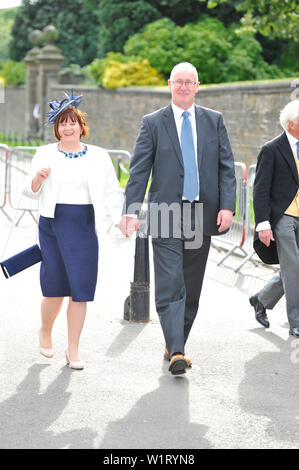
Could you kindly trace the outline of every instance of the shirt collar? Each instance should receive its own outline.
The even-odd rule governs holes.
[[[287,137],[291,147],[293,147],[297,144],[298,140],[298,139],[293,136],[287,131],[285,129],[286,135]]]
[[[175,118],[180,119],[182,115],[182,114],[185,110],[179,107],[172,102],[172,104],[171,102],[172,108]],[[189,109],[186,110],[190,113],[191,117],[194,117],[195,115],[195,107],[194,102]]]

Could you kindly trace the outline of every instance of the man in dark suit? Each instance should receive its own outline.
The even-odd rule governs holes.
[[[156,307],[164,335],[166,348],[164,357],[170,360],[169,371],[175,375],[185,373],[191,361],[185,358],[184,347],[197,312],[200,294],[212,235],[218,235],[227,231],[231,225],[235,204],[236,191],[233,155],[221,113],[194,104],[194,98],[199,86],[197,70],[190,63],[182,63],[175,66],[168,82],[172,97],[172,104],[144,117],[141,126],[130,165],[130,177],[126,187],[126,204],[120,228],[126,236],[130,236],[138,227],[138,220],[130,215],[138,212],[144,198],[150,173],[152,172],[152,178],[148,196],[150,216],[152,216],[155,205],[179,208],[180,213],[184,213],[184,208],[188,206],[192,227],[202,232],[202,244],[187,245],[186,240],[190,240],[184,230],[186,222],[183,215],[178,235],[174,221],[166,235],[162,233],[161,224],[157,223],[157,232],[153,236],[152,217],[150,217],[150,232],[152,236],[155,277],[155,293]],[[201,202],[203,209],[203,223],[198,224]]]
[[[254,308],[257,321],[267,328],[270,326],[265,309],[272,309],[285,292],[287,305],[287,314],[290,327],[289,333],[299,338],[299,190],[299,100],[295,100],[288,103],[280,113],[280,122],[285,132],[263,146],[258,156],[254,186],[253,198],[256,228],[259,239],[264,245],[266,252],[275,242],[280,266],[280,273],[276,274],[262,290],[249,299],[251,304]]]

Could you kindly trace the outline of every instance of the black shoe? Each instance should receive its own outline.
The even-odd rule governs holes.
[[[266,328],[270,328],[270,324],[266,313],[266,310],[262,304],[258,299],[258,295],[256,294],[252,296],[249,299],[250,304],[254,307],[256,320],[263,326]]]
[[[299,327],[290,327],[289,334],[299,338]]]
[[[188,363],[183,354],[180,353],[172,355],[170,362],[169,369],[172,375],[178,375],[186,373],[186,369],[190,367],[189,366]]]

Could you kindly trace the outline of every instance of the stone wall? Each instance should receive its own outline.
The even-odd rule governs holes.
[[[0,132],[2,131],[25,134],[25,104],[26,86],[6,86],[4,92],[4,103],[0,103]]]
[[[213,86],[200,88],[196,97],[196,103],[219,111],[223,113],[230,138],[236,161],[244,162],[248,165],[255,163],[258,152],[262,144],[279,134],[282,130],[279,123],[279,111],[292,99],[291,94],[294,90],[290,81],[268,83]],[[90,142],[108,148],[126,149],[132,153],[142,116],[169,104],[170,100],[170,93],[167,89],[157,90],[141,88],[121,89],[112,91],[76,86],[75,93],[84,95],[81,108],[88,113],[88,120],[90,127]],[[52,97],[63,96],[63,90],[71,88],[66,85],[54,85],[51,91]]]
[[[200,87],[196,99],[196,103],[219,111],[223,113],[230,138],[236,161],[244,162],[248,165],[255,162],[259,149],[264,142],[271,139],[281,132],[279,121],[279,110],[292,99],[291,95],[294,91],[291,81],[276,82],[255,84],[239,84],[204,87]],[[84,94],[81,109],[87,112],[90,129],[90,135],[89,142],[111,149],[123,149],[132,152],[140,124],[143,115],[154,111],[170,103],[170,92],[166,89],[127,88],[110,91],[87,86],[75,86],[75,94]],[[0,104],[1,119],[0,124],[0,130],[3,130],[2,117],[2,111],[4,106],[4,130],[24,131],[23,123],[25,112],[24,108],[25,92],[24,87],[16,88],[6,87],[6,104]],[[60,85],[51,83],[45,99],[62,98],[64,91],[70,92],[72,85]],[[52,126],[46,126],[46,137],[48,141],[53,141]]]

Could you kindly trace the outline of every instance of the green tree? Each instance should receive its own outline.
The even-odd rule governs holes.
[[[21,61],[32,46],[28,40],[28,35],[32,30],[37,29],[42,30],[46,25],[53,24],[59,30],[59,36],[56,44],[66,58],[66,64],[75,63],[83,66],[89,63],[96,57],[99,37],[99,22],[97,12],[87,6],[86,1],[80,0],[37,0],[33,2],[29,0],[23,0],[21,5],[18,10],[12,30],[12,39],[10,43],[10,57],[17,61]]]
[[[141,86],[164,86],[166,83],[162,76],[152,67],[150,65],[147,59],[139,60],[129,61],[126,63],[115,61],[111,61],[104,72],[103,79],[103,87],[110,89],[114,89],[118,87]]]
[[[166,17],[172,20],[178,25],[184,25],[189,22],[197,21],[201,14],[205,13],[207,9],[205,5],[199,0],[148,0],[149,5],[150,4],[160,12],[161,17]]]
[[[296,42],[299,42],[299,5],[298,0],[234,0],[235,9],[242,14],[241,23],[244,30],[256,33],[258,32],[271,38],[286,38]],[[232,0],[200,0],[205,3],[209,8],[213,8],[221,6]]]
[[[99,56],[102,57],[109,51],[118,52],[122,52],[124,43],[125,43],[129,36],[139,31],[145,25],[157,19],[161,16],[157,9],[144,0],[101,0],[99,6],[100,35]]]
[[[9,57],[9,43],[11,39],[11,31],[14,21],[15,16],[18,8],[10,8],[8,9],[0,10],[0,42],[1,46],[0,51],[0,62],[8,61]]]
[[[230,81],[249,80],[284,76],[277,67],[271,66],[265,62],[261,54],[262,50],[261,46],[251,33],[236,34],[236,24],[227,28],[217,19],[203,15],[196,24],[190,23],[182,27],[176,26],[174,22],[164,18],[146,26],[142,32],[136,34],[129,38],[124,48],[126,55],[144,58],[148,58],[150,64],[168,79],[172,67],[177,63],[185,61],[192,62],[199,72],[201,83],[216,83]]]
[[[26,68],[24,63],[20,62],[15,62],[10,60],[8,61],[0,64],[0,75],[4,78],[7,85],[20,85],[25,83],[26,77]]]

